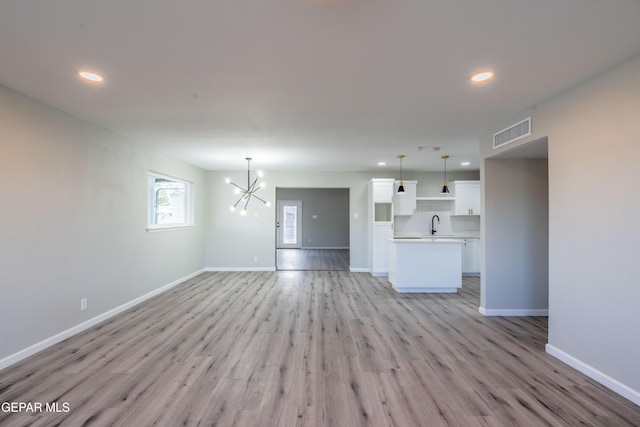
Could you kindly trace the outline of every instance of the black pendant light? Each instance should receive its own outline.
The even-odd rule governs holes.
[[[448,155],[444,155],[440,157],[444,160],[444,181],[443,186],[441,192],[441,194],[448,194],[450,193],[446,176],[446,159],[450,157]]]
[[[406,156],[401,154],[401,155],[396,156],[400,159],[400,183],[398,188],[397,193],[402,194],[406,193],[405,192],[402,176],[402,159]]]

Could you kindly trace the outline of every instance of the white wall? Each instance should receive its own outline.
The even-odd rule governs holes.
[[[276,262],[275,244],[275,205],[276,187],[317,188],[349,188],[350,226],[349,246],[351,250],[351,268],[367,268],[366,250],[367,246],[367,202],[366,184],[369,178],[369,174],[351,173],[328,173],[280,172],[264,171],[267,187],[261,190],[261,197],[272,202],[272,207],[267,207],[253,201],[249,205],[247,216],[243,217],[236,212],[231,212],[228,207],[235,202],[233,189],[223,181],[227,177],[240,179],[246,171],[212,171],[207,174],[209,192],[207,234],[207,247],[206,262],[207,268],[218,270],[239,269],[273,270]],[[358,214],[357,220],[353,214]]]
[[[20,351],[204,268],[203,199],[205,195],[204,171],[158,154],[109,131],[80,120],[0,86],[0,281],[0,367]],[[195,228],[165,232],[147,232],[147,173],[149,169],[193,181],[196,192]],[[88,298],[88,310],[80,311],[80,298]]]
[[[548,351],[622,394],[640,404],[640,341],[637,337],[640,329],[640,276],[637,265],[640,236],[640,223],[637,219],[640,208],[640,119],[640,56],[636,56],[615,68],[514,117],[512,121],[496,124],[494,132],[531,114],[533,135],[514,144],[514,148],[548,135],[549,189],[549,338]],[[492,152],[490,139],[486,138],[481,145],[481,154],[484,158]],[[487,256],[493,249],[488,241],[485,250]]]
[[[206,256],[206,267],[215,270],[240,269],[273,270],[276,262],[275,245],[275,207],[267,208],[259,204],[250,204],[249,213],[245,218],[236,213],[230,212],[229,206],[235,202],[233,191],[224,181],[225,177],[240,179],[246,175],[246,171],[212,171],[207,173],[208,190]],[[288,172],[275,172],[265,171],[264,181],[269,185],[263,190],[266,198],[275,204],[275,187],[318,188],[349,188],[350,223],[349,228],[350,266],[353,271],[369,271],[368,258],[368,230],[367,226],[368,200],[367,183],[372,178],[383,178],[394,177],[394,171],[382,171],[378,173]],[[436,196],[441,187],[443,175],[438,173],[409,173],[404,175],[405,180],[418,180],[417,191],[418,196]],[[460,179],[478,179],[479,175],[477,171],[448,173],[449,180]],[[254,162],[258,168],[258,158]]]

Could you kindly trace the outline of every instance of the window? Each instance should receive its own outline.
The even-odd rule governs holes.
[[[148,180],[148,229],[156,229],[182,227],[194,225],[193,216],[193,210],[192,183],[187,181],[171,177],[150,172]]]

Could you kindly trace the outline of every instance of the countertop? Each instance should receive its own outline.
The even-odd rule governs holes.
[[[450,234],[440,234],[436,233],[435,235],[427,234],[399,234],[394,236],[393,240],[422,240],[445,239],[459,239],[476,238],[480,238],[480,231],[466,231]]]
[[[465,239],[456,237],[442,237],[430,238],[426,237],[424,238],[397,238],[389,239],[389,242],[394,243],[405,244],[423,244],[427,243],[429,244],[433,243],[438,244],[452,243],[456,243],[463,244]]]

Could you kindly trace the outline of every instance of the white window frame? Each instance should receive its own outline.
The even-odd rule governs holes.
[[[195,227],[194,214],[194,183],[190,181],[164,174],[158,173],[153,171],[149,171],[147,177],[147,205],[148,209],[147,222],[147,231],[173,230],[178,229]],[[186,192],[185,197],[185,221],[180,223],[166,224],[155,224],[157,211],[156,206],[156,202],[155,181],[158,179],[167,180],[185,185]]]

